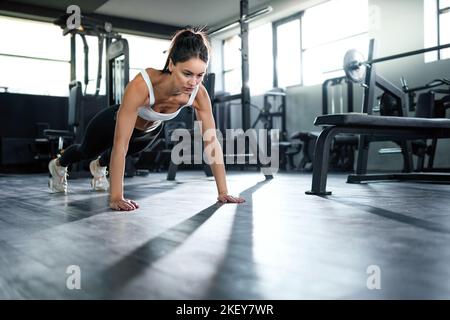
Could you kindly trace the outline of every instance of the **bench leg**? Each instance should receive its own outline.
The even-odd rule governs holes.
[[[414,171],[413,156],[412,149],[412,145],[411,141],[405,141],[403,144],[402,151],[404,159],[404,168],[405,172],[410,173]]]
[[[338,132],[339,128],[331,126],[323,129],[318,138],[316,142],[314,154],[313,170],[312,185],[311,190],[304,193],[311,195],[331,195],[331,192],[326,191],[327,174],[328,172],[329,162],[331,143],[333,139]]]
[[[359,139],[358,148],[358,154],[356,172],[357,175],[362,175],[367,174],[368,157],[369,151],[369,143],[370,143],[368,139],[365,135],[360,135]]]
[[[437,145],[437,139],[433,139],[432,141],[431,150],[428,161],[427,168],[431,170],[432,168],[433,170],[434,163],[434,159],[436,151]]]

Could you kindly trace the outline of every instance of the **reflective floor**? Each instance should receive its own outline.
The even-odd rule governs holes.
[[[308,196],[303,193],[310,188],[311,178],[310,174],[279,174],[272,180],[267,181],[257,172],[229,172],[229,190],[246,198],[247,202],[241,205],[216,203],[215,181],[200,172],[178,172],[176,183],[166,181],[164,173],[125,179],[126,196],[139,202],[141,208],[133,213],[114,212],[108,209],[106,193],[90,191],[88,178],[69,180],[69,195],[54,195],[47,193],[47,175],[0,175],[0,299],[416,299],[450,299],[450,185],[408,183],[377,183],[358,185],[345,184],[346,175],[330,175],[328,184],[334,195],[327,197]]]

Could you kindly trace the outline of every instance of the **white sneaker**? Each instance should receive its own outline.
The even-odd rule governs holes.
[[[49,162],[48,167],[50,175],[48,185],[52,193],[66,193],[67,191],[67,167],[63,167],[56,164],[56,159],[54,159]]]
[[[107,178],[107,166],[103,167],[99,165],[98,160],[98,159],[91,161],[89,166],[91,174],[92,174],[93,178],[91,182],[91,187],[92,185],[93,190],[100,191],[105,191],[109,189],[109,182]]]

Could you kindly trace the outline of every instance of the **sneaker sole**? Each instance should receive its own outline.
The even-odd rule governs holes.
[[[54,171],[54,167],[51,165],[53,162],[54,161],[50,161],[48,165],[48,167],[51,177],[49,178],[48,185],[49,188],[51,193],[67,193],[67,190],[61,190],[53,188],[52,177],[58,174]]]
[[[97,191],[107,191],[109,190],[109,186],[105,188],[101,187],[94,187],[94,182],[93,184],[94,179],[92,179],[91,182],[91,186],[92,190]]]
[[[94,163],[96,160],[94,160],[90,162],[89,166],[90,172],[93,177],[97,177],[94,175],[94,171],[96,170],[93,169]]]

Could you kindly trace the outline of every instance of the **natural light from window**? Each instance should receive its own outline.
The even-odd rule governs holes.
[[[260,95],[273,88],[273,66],[272,33],[272,29],[271,24],[265,24],[261,26],[250,30],[249,35],[249,83],[251,95]]]
[[[300,19],[295,19],[295,20],[279,25],[276,30],[277,34],[277,75],[278,87],[283,88],[294,85],[299,85],[301,82],[301,68],[300,64],[301,60],[300,31]]]
[[[368,0],[332,0],[306,10],[302,22],[303,67],[304,85],[311,85],[318,84],[329,78],[343,75],[342,66],[343,58],[347,50],[354,48],[364,53],[367,52],[368,44]]]
[[[442,45],[450,43],[450,0],[424,0],[424,47],[432,47],[439,44]],[[438,52],[436,51],[425,53],[425,63],[436,61],[438,60]],[[445,49],[440,51],[440,59],[450,59],[450,49]],[[439,31],[437,20],[439,14]],[[439,10],[438,7],[438,1],[439,3]],[[439,41],[437,40],[439,35]],[[438,12],[440,10],[440,15]]]
[[[70,79],[70,38],[62,36],[62,30],[57,26],[50,23],[41,22],[37,22],[29,20],[0,16],[0,41],[3,45],[0,48],[0,86],[8,87],[8,92],[44,95],[64,96],[68,96],[68,87]]]
[[[130,53],[130,81],[143,69],[148,68],[153,68],[158,70],[162,70],[166,61],[168,51],[170,43],[169,40],[153,38],[128,34],[122,34],[123,38],[127,39]]]
[[[225,40],[223,46],[223,65],[224,69],[223,73],[224,79],[224,91],[232,94],[236,94],[241,92],[242,83],[241,78],[241,58],[240,49],[241,45],[240,41],[240,37],[236,35],[232,37]]]

